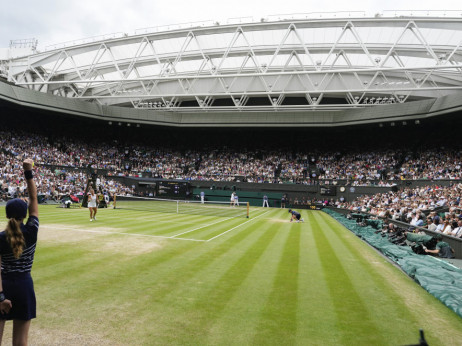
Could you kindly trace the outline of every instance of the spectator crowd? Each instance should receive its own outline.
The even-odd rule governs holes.
[[[392,149],[373,151],[349,150],[345,152],[289,151],[283,148],[279,150],[221,148],[201,149],[152,146],[136,144],[125,145],[116,141],[108,142],[85,140],[65,137],[49,138],[43,135],[17,132],[0,132],[0,181],[1,191],[0,198],[5,199],[12,196],[21,196],[26,188],[20,165],[24,158],[30,157],[35,161],[38,192],[48,199],[58,200],[68,194],[82,194],[88,181],[88,168],[105,170],[106,174],[99,182],[103,189],[116,194],[135,194],[134,188],[125,186],[113,178],[119,176],[134,177],[138,176],[171,179],[222,181],[240,181],[262,183],[285,183],[312,184],[329,181],[343,180],[352,185],[374,185],[390,186],[399,180],[425,179],[435,181],[440,179],[461,180],[461,151],[452,149],[443,150],[432,148],[414,152]],[[424,223],[428,221],[422,213],[440,206],[460,208],[461,184],[456,183],[449,187],[434,185],[361,197],[352,202],[336,201],[337,206],[355,211],[367,212],[383,217],[412,219],[417,218]],[[447,220],[453,230],[459,221],[453,217]]]
[[[340,208],[344,208],[354,212],[358,212],[369,213],[383,219],[391,219],[409,223],[413,227],[425,227],[431,230],[455,237],[462,238],[462,204],[461,200],[462,190],[462,183],[458,183],[450,186],[429,185],[416,188],[405,188],[400,191],[395,192],[391,191],[368,196],[364,195],[351,202],[344,202],[336,201],[335,205]],[[445,212],[443,217],[439,215],[438,211],[443,209],[449,211]]]
[[[7,157],[32,157],[37,164],[79,168],[105,169],[111,176],[137,176],[174,179],[225,181],[242,181],[262,183],[284,183],[315,184],[329,180],[346,180],[352,185],[392,185],[393,181],[425,179],[433,180],[444,179],[461,179],[460,173],[462,152],[458,150],[443,150],[431,149],[410,153],[400,150],[372,151],[368,150],[340,152],[296,152],[288,151],[283,148],[279,150],[215,148],[206,148],[199,150],[180,148],[151,146],[131,144],[126,146],[115,141],[110,143],[70,139],[66,137],[50,139],[41,135],[0,132],[0,141],[3,151],[2,161]]]

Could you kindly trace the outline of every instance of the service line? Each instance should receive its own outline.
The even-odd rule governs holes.
[[[68,229],[74,231],[90,233],[112,234],[131,236],[144,237],[159,238],[168,239],[183,240],[201,242],[205,242],[205,240],[192,239],[186,238],[175,238],[164,236],[155,235],[141,234],[136,233],[118,232],[99,230],[80,229],[76,228],[66,227],[50,227],[50,225],[45,225],[47,226],[42,225],[42,227],[47,228],[47,227],[57,229],[64,229],[62,230]]]

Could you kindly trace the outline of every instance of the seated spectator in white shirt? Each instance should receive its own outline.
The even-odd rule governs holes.
[[[431,217],[428,217],[427,220],[427,229],[431,231],[435,231],[437,227],[437,225],[436,225]]]
[[[452,231],[452,227],[450,222],[449,220],[445,220],[444,225],[442,232],[443,234],[450,235]]]
[[[459,220],[458,223],[458,227],[454,228],[451,233],[452,236],[458,238],[462,238],[462,220]]]

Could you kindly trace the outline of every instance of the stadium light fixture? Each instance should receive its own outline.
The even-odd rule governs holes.
[[[420,120],[416,119],[418,120],[415,120],[415,124],[418,124],[416,125],[420,124]]]
[[[391,121],[390,126],[394,127],[396,125],[394,124],[396,123],[392,122]]]

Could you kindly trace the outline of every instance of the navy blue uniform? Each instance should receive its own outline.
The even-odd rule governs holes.
[[[291,214],[294,215],[297,220],[300,220],[301,216],[302,215],[298,212],[294,210],[293,211],[292,209]]]
[[[6,238],[6,231],[0,232],[1,274],[2,278],[3,290],[6,298],[12,301],[12,308],[8,314],[0,314],[0,319],[7,320],[17,319],[22,320],[29,320],[36,317],[36,301],[34,288],[31,273],[30,275],[35,253],[39,225],[39,221],[37,217],[31,215],[25,225],[21,224],[21,230],[24,236],[25,244],[23,252],[17,260],[14,256],[12,250]]]

